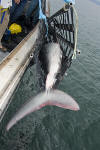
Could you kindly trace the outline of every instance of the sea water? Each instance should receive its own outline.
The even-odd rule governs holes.
[[[65,76],[63,81],[60,83],[59,88],[64,91],[68,93],[76,99],[80,106],[80,111],[76,112],[59,108],[52,106],[48,106],[42,109],[31,114],[22,120],[17,124],[8,132],[6,132],[5,128],[8,121],[15,113],[21,106],[24,102],[37,93],[38,89],[36,82],[36,72],[34,67],[29,68],[26,72],[22,80],[20,85],[13,98],[13,101],[10,106],[0,126],[0,150],[100,150],[100,6],[92,0],[76,0],[76,7],[79,18],[78,44],[78,48],[81,52],[81,56],[77,56],[77,59],[73,61],[72,65],[68,71],[66,76]],[[64,4],[62,0],[52,0],[51,3],[52,8],[51,9],[51,13],[55,12],[58,9]]]

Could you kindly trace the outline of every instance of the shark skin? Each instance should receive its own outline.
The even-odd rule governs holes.
[[[46,43],[45,48],[47,52],[47,56],[48,68],[48,72],[46,80],[46,90],[48,90],[52,89],[55,84],[56,80],[57,80],[56,77],[59,72],[60,72],[62,57],[62,52],[60,48],[60,45],[57,43],[50,43],[48,44],[47,45]]]

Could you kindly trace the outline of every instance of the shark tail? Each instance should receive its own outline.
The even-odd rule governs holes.
[[[9,122],[6,129],[7,129],[7,131],[20,120],[26,116],[27,115],[37,110],[41,109],[41,108],[46,106],[47,105],[53,105],[67,109],[74,110],[74,111],[78,111],[79,109],[79,105],[77,103],[72,97],[65,93],[59,90],[51,90],[48,92],[42,92],[36,96],[34,97],[19,110],[15,115]]]

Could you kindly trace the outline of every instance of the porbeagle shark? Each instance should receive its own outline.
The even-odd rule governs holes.
[[[53,105],[67,109],[68,109],[72,110],[77,111],[79,110],[79,106],[75,100],[70,96],[68,94],[56,89],[53,89],[53,87],[57,79],[56,78],[57,74],[58,74],[61,67],[62,56],[62,52],[58,43],[48,43],[50,44],[46,44],[45,47],[47,51],[47,58],[46,58],[48,61],[48,72],[46,80],[45,89],[45,91],[40,93],[28,101],[15,115],[9,122],[6,129],[8,130],[20,120],[27,115],[37,110],[38,110],[47,105]]]
[[[47,52],[47,56],[48,68],[47,67],[48,72],[46,80],[46,90],[48,90],[52,89],[52,88],[54,85],[57,79],[56,78],[57,74],[60,72],[62,57],[62,52],[60,48],[60,45],[57,43],[50,43],[46,45],[45,44],[45,48]]]

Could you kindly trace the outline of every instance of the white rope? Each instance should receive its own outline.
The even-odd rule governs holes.
[[[72,59],[76,59],[76,55],[77,47],[77,40],[78,28],[78,16],[75,8],[72,4],[71,6],[73,9],[75,16],[76,21],[75,28],[75,41],[74,52],[72,58]]]

